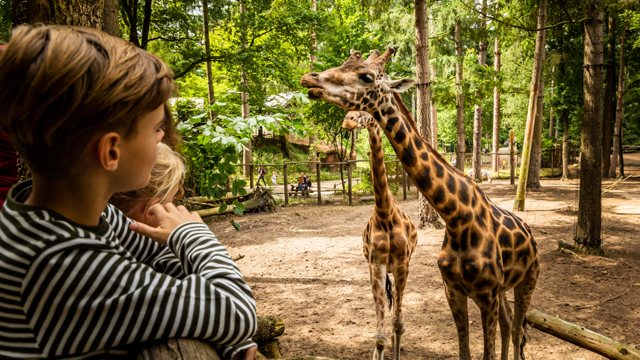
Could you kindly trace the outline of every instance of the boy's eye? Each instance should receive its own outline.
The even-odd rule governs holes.
[[[165,130],[165,126],[163,125],[159,127],[157,131],[157,132],[162,131],[164,132]]]

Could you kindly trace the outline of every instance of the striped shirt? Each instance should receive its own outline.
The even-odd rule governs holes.
[[[205,224],[194,222],[182,224],[171,233],[166,247],[129,230],[131,220],[111,205],[107,206],[98,226],[86,226],[75,223],[48,209],[23,204],[32,189],[28,180],[13,187],[0,213],[0,359],[31,359],[56,357],[62,359],[115,358],[132,353],[140,342],[171,338],[192,338],[210,341],[222,357],[230,358],[239,351],[255,345],[250,339],[257,327],[255,301],[238,268],[224,248]]]

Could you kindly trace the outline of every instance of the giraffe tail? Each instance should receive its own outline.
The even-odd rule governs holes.
[[[527,340],[527,317],[525,316],[522,327],[523,327],[523,334],[522,339],[520,345],[520,358],[523,360],[525,360],[524,348],[526,344]]]
[[[385,288],[387,297],[389,301],[389,308],[391,311],[393,303],[392,291],[392,287],[389,275],[387,274],[386,280],[386,284]]]

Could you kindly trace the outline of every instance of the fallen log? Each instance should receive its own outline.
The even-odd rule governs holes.
[[[375,197],[373,196],[368,196],[360,198],[359,202],[364,203],[364,202],[375,201]]]
[[[193,339],[181,339],[170,339],[141,344],[140,349],[136,357],[137,360],[177,360],[181,359],[188,360],[221,360],[211,345],[205,342]]]
[[[254,341],[259,342],[277,338],[283,334],[285,330],[285,326],[284,323],[280,317],[270,316],[258,316],[258,328],[256,332],[252,338]]]
[[[220,207],[216,207],[207,209],[198,210],[196,211],[201,217],[229,213],[233,213],[235,206],[233,205],[228,205],[226,209],[222,212],[220,212]],[[254,198],[243,202],[243,204],[245,207],[245,211],[256,209],[259,205],[258,199]]]
[[[631,346],[623,344],[587,329],[552,316],[548,315],[536,310],[532,310],[528,316],[527,321],[532,327],[555,336],[603,356],[609,359],[618,360],[640,360],[640,352]]]

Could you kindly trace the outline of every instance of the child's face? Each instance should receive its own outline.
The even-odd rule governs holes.
[[[148,183],[150,179],[151,170],[155,163],[157,154],[157,145],[165,134],[162,128],[164,117],[164,110],[163,106],[159,106],[158,108],[144,115],[139,121],[136,128],[136,132],[128,139],[122,139],[121,152],[121,157],[117,168],[118,175],[121,180],[119,186],[124,188],[116,191],[129,191],[145,187]]]

